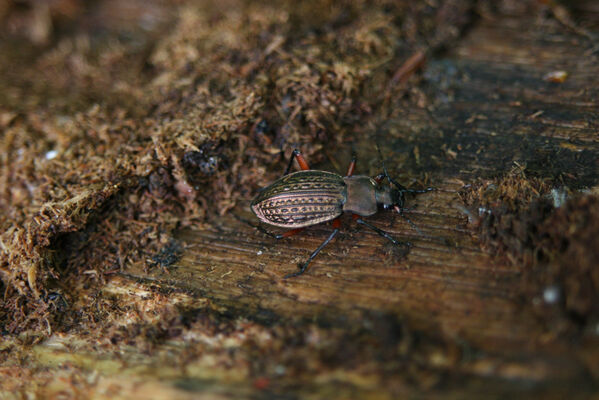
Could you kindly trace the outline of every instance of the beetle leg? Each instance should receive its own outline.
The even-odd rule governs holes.
[[[294,273],[289,274],[284,276],[284,280],[285,279],[298,276],[304,273],[312,260],[316,257],[321,250],[338,234],[340,228],[336,228],[324,242],[313,252],[305,263],[301,266],[299,271]]]
[[[348,177],[353,175],[354,172],[357,159],[357,157],[356,153],[352,153],[352,158],[350,162],[346,176]]]
[[[281,234],[275,234],[272,236],[276,239],[280,239],[289,237],[293,236],[298,233],[304,230],[305,228],[301,227],[303,228],[296,228],[285,232]]]
[[[285,238],[290,237],[304,230],[306,228],[298,228],[287,231],[283,233],[280,233],[276,234],[271,232],[266,229],[265,229],[259,225],[254,226],[252,225],[255,228],[261,232],[277,240]]]
[[[339,229],[341,226],[341,222],[340,217],[336,217],[331,223],[334,229]]]
[[[288,175],[290,171],[293,164],[294,159],[297,159],[299,165],[302,171],[303,170],[310,170],[309,166],[307,162],[303,156],[298,149],[294,149],[291,156],[289,163],[283,175],[283,176]]]
[[[409,209],[403,208],[398,207],[400,206],[395,206],[394,208],[400,215],[402,217],[411,225],[413,229],[417,231],[420,235],[425,236],[423,232],[417,227],[415,223],[414,223],[405,215],[404,211],[413,209],[415,207],[413,207]]]
[[[392,242],[394,244],[399,246],[400,245],[405,245],[409,247],[413,245],[409,242],[401,242],[395,239],[386,232],[372,225],[360,218],[359,218],[355,220],[358,223],[365,226],[374,231],[381,236]]]
[[[260,225],[256,225],[249,221],[235,214],[233,214],[235,218],[242,222],[263,233],[271,237],[276,239],[280,239],[292,236],[300,232],[306,228],[298,228],[290,230],[280,234],[276,234],[271,232],[264,228]]]
[[[381,173],[377,175],[373,177],[373,178],[377,184],[380,184],[386,176],[384,173]]]

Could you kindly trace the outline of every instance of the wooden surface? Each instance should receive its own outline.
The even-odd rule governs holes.
[[[599,71],[596,55],[588,56],[589,41],[563,32],[525,32],[526,18],[505,16],[498,20],[482,20],[447,57],[428,62],[423,93],[434,103],[432,110],[413,108],[387,124],[381,143],[387,159],[400,159],[408,170],[429,173],[437,191],[410,199],[409,205],[417,205],[409,216],[424,234],[419,234],[397,215],[383,211],[369,221],[414,246],[407,256],[380,237],[347,221],[341,235],[321,253],[304,276],[283,281],[282,277],[296,268],[328,235],[331,226],[320,225],[294,237],[278,242],[231,217],[218,218],[204,231],[182,231],[178,238],[188,246],[181,260],[172,269],[147,274],[142,271],[131,271],[120,279],[139,280],[207,299],[230,313],[268,324],[277,323],[301,327],[309,322],[350,330],[369,321],[373,313],[406,324],[411,330],[452,342],[461,356],[459,363],[444,357],[426,362],[462,376],[493,377],[515,387],[521,384],[544,387],[581,383],[582,390],[592,386],[581,345],[574,348],[550,336],[550,330],[534,316],[533,298],[521,298],[521,267],[482,251],[476,236],[468,227],[457,191],[477,178],[501,175],[517,164],[528,166],[528,171],[578,187],[597,183]],[[377,161],[371,138],[365,138],[356,146],[360,155],[358,172],[375,173]],[[567,70],[569,79],[560,84],[548,82],[542,77],[555,70]],[[250,219],[246,204],[235,211]],[[414,157],[415,147],[419,154],[419,164]],[[550,42],[539,48],[540,40]],[[476,354],[469,360],[465,352]],[[401,164],[391,168],[398,173]]]
[[[408,215],[423,233],[416,232],[399,216],[385,211],[368,220],[397,238],[414,243],[408,255],[388,244],[384,239],[347,221],[340,235],[316,259],[307,273],[294,279],[282,280],[324,240],[331,229],[327,224],[314,227],[295,237],[276,241],[230,215],[211,218],[203,231],[179,231],[177,239],[185,249],[179,262],[167,268],[147,271],[133,266],[111,278],[100,295],[126,309],[121,325],[127,328],[128,315],[143,315],[166,330],[172,321],[192,320],[178,339],[148,344],[145,352],[132,344],[123,343],[118,359],[93,343],[93,332],[81,342],[71,337],[56,337],[35,347],[39,376],[47,376],[46,395],[75,390],[60,381],[58,365],[78,371],[77,379],[86,380],[96,398],[109,397],[111,389],[124,396],[135,391],[152,397],[191,398],[269,397],[316,398],[478,397],[526,396],[542,398],[585,397],[597,392],[599,343],[596,331],[573,342],[557,336],[537,312],[543,293],[523,298],[522,267],[484,251],[463,210],[458,190],[477,179],[502,175],[516,165],[525,165],[530,173],[560,181],[573,189],[597,186],[599,143],[599,59],[589,39],[554,22],[541,29],[529,30],[533,17],[504,10],[502,17],[480,19],[451,52],[427,61],[422,81],[410,98],[426,98],[433,106],[408,108],[388,121],[378,139],[391,169],[404,183],[416,185],[426,174],[437,191],[410,198],[407,206],[416,205]],[[358,173],[377,173],[377,156],[370,136],[357,140]],[[346,164],[350,147],[340,149],[322,169]],[[542,77],[556,69],[569,72],[564,83],[549,83]],[[232,212],[245,218],[252,218],[245,201]],[[162,301],[146,302],[151,295]]]

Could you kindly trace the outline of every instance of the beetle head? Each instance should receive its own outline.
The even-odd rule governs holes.
[[[391,192],[392,203],[392,207],[399,213],[402,208],[403,210],[403,206],[405,203],[405,196],[404,191],[403,191],[399,188],[392,186],[390,190]]]
[[[386,201],[382,203],[385,208],[392,208],[402,216],[419,234],[423,234],[421,230],[404,214],[405,193],[423,193],[434,189],[432,188],[427,188],[423,190],[418,190],[408,189],[390,177],[386,168],[378,143],[375,144],[383,167],[383,175],[389,182],[389,186],[382,190],[389,195],[386,197]]]
[[[385,209],[394,209],[399,212],[402,209],[405,202],[405,194],[401,189],[396,187],[392,184],[387,185],[379,184],[376,188],[376,193],[377,203]]]
[[[392,208],[400,213],[405,203],[405,194],[408,190],[404,186],[400,184],[392,178],[390,176],[385,165],[380,148],[376,142],[376,147],[380,157],[383,169],[383,173],[384,177],[389,181],[389,186],[382,190],[388,193],[388,197],[387,201],[383,203],[383,208]]]

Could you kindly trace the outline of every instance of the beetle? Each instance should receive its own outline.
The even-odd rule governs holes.
[[[420,232],[415,226],[403,213],[406,193],[415,194],[427,192],[435,188],[428,188],[421,190],[408,189],[390,177],[383,161],[383,172],[373,177],[362,175],[354,175],[357,156],[353,154],[346,176],[326,171],[310,169],[307,162],[297,148],[292,153],[289,163],[282,177],[260,191],[251,203],[250,207],[259,220],[270,225],[292,229],[281,234],[273,234],[258,227],[263,232],[277,239],[289,237],[301,231],[306,227],[332,220],[334,230],[327,239],[315,250],[297,272],[286,275],[285,279],[303,274],[310,263],[325,246],[338,234],[340,226],[340,216],[345,212],[351,213],[356,222],[374,231],[394,244],[411,246],[410,242],[399,242],[386,232],[365,221],[361,218],[373,215],[380,209],[393,209],[402,215],[414,228]],[[297,160],[300,171],[290,173],[294,160]],[[385,178],[389,181],[389,185],[382,184]]]

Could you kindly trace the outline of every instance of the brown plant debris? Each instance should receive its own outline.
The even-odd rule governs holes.
[[[498,256],[508,258],[514,266],[523,266],[524,281],[521,290],[523,301],[536,303],[540,318],[548,320],[548,328],[553,334],[580,333],[586,328],[594,329],[599,320],[599,260],[598,248],[599,220],[599,196],[592,194],[571,194],[564,188],[552,187],[550,182],[525,175],[523,166],[517,166],[504,178],[479,183],[465,189],[461,194],[473,222],[477,228],[483,245]],[[560,311],[556,316],[555,307]]]
[[[395,71],[416,51],[445,46],[468,20],[471,1],[452,1],[426,3],[346,1],[342,2],[192,2],[134,1],[130,2],[61,0],[52,2],[3,2],[0,8],[0,144],[0,276],[3,292],[0,308],[0,331],[17,332],[30,328],[64,329],[94,303],[78,301],[94,294],[114,272],[140,262],[145,268],[166,267],[172,259],[164,253],[172,241],[171,233],[177,227],[200,224],[208,214],[222,214],[272,178],[269,172],[290,146],[298,146],[315,162],[324,143],[339,143],[356,130],[356,120],[370,118]],[[402,73],[401,82],[408,82],[410,77]]]

